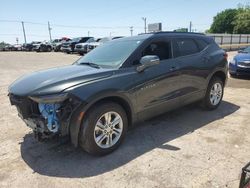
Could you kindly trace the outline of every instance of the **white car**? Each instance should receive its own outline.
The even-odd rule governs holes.
[[[81,55],[85,55],[83,54],[87,53],[87,48],[88,44],[93,43],[91,42],[95,42],[95,39],[92,37],[90,37],[90,38],[83,42],[84,43],[79,43],[75,45],[75,47],[74,51],[80,54]]]
[[[106,37],[102,38],[99,40],[95,42],[93,42],[87,45],[87,52],[88,52],[92,50],[100,45],[104,43],[115,39],[121,38],[123,37]]]

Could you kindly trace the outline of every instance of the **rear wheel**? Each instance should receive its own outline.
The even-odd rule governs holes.
[[[99,155],[104,155],[110,153],[116,149],[120,145],[126,134],[128,125],[127,115],[123,108],[119,105],[115,103],[111,102],[107,102],[96,105],[89,110],[84,118],[81,129],[79,139],[81,147],[86,151],[92,154]]]
[[[48,46],[47,51],[50,52],[52,51],[52,47]]]
[[[220,104],[222,100],[224,92],[224,85],[222,81],[219,77],[213,77],[210,82],[207,89],[205,97],[202,102],[202,105],[205,109],[210,110],[216,109]]]

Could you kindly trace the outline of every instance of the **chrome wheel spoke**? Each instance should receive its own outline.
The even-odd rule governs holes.
[[[112,122],[111,124],[113,127],[120,123],[121,122],[121,118],[120,117],[116,117]]]
[[[111,119],[111,113],[107,112],[109,113],[106,113],[104,117],[105,117],[105,123],[108,124],[110,123]]]
[[[105,128],[105,126],[99,121],[98,121],[95,128],[97,130],[101,130],[102,132]]]
[[[106,137],[106,135],[105,134],[101,134],[96,138],[97,142],[98,144],[99,142],[99,144],[103,142],[103,141]]]

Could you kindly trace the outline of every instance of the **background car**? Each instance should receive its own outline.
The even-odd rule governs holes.
[[[64,37],[60,39],[57,39],[53,40],[51,44],[54,51],[57,52],[61,50],[61,48],[62,44],[71,40],[70,38]]]
[[[250,46],[243,50],[240,50],[238,54],[229,62],[229,72],[231,76],[244,75],[250,75]]]
[[[74,48],[75,52],[76,52],[80,54],[81,55],[83,55],[88,52],[87,48],[88,50],[88,44],[92,43],[90,42],[95,42],[95,41],[94,37],[90,37],[88,40],[86,37],[86,41],[81,43],[79,43],[75,45],[75,50]]]
[[[91,37],[77,37],[79,38],[74,38],[71,40],[62,44],[61,51],[68,53],[73,53],[75,48],[76,43],[77,44],[86,42],[88,39],[93,38]]]
[[[36,45],[41,43],[43,42],[36,41],[32,41],[34,42],[24,44],[23,46],[23,50],[26,51],[33,51],[33,49],[35,46]]]
[[[104,43],[115,39],[122,38],[121,36],[116,36],[118,37],[106,37],[102,38],[99,40],[95,42],[93,42],[89,44],[88,44],[87,48],[87,52],[91,51],[92,50],[98,46]]]
[[[49,42],[45,41],[37,44],[34,44],[33,50],[37,52],[51,52],[52,50],[52,46]]]

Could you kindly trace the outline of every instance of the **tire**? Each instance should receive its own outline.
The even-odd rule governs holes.
[[[224,85],[222,79],[218,77],[213,77],[210,81],[207,88],[206,94],[203,100],[202,101],[202,107],[206,110],[213,110],[217,108],[220,104],[222,100],[224,92]],[[217,86],[217,91],[216,89]]]
[[[47,49],[48,52],[51,52],[52,50],[53,49],[49,46]]]
[[[79,136],[79,143],[82,148],[89,153],[95,155],[105,155],[110,153],[117,149],[125,137],[127,130],[128,126],[128,122],[126,113],[123,108],[119,105],[115,103],[111,102],[104,102],[106,103],[101,103],[94,106],[87,112],[82,123]],[[106,126],[107,129],[104,128],[106,117],[109,119],[107,115],[105,118],[104,114],[108,115],[106,114],[110,113],[111,121],[117,118],[118,120],[120,117],[120,123],[114,124],[114,128],[112,131],[112,124],[110,125],[111,127]],[[111,139],[113,142],[108,143],[108,139]],[[98,121],[99,126],[96,125]],[[99,128],[102,127],[102,129]]]

